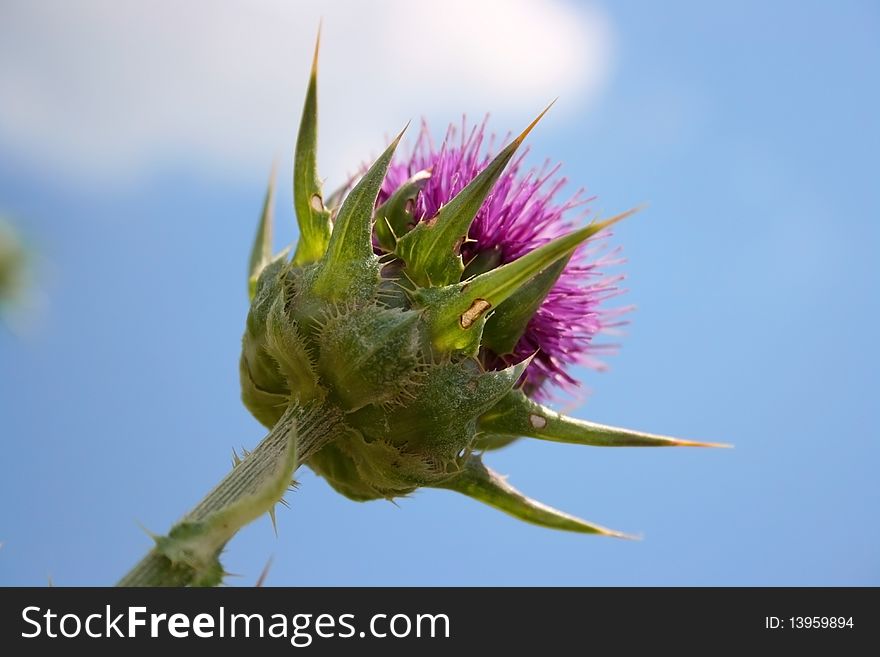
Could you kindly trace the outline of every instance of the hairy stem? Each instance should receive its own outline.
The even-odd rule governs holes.
[[[117,586],[169,586],[210,585],[218,583],[223,574],[217,559],[227,541],[242,527],[258,517],[272,510],[291,483],[291,475],[297,466],[311,457],[332,438],[339,422],[339,411],[314,404],[302,407],[292,402],[281,418],[259,445],[229,472],[212,491],[172,528],[168,536],[157,538],[157,545],[127,574],[118,582]]]

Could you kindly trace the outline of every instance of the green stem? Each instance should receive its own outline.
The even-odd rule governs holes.
[[[339,418],[338,411],[314,404],[303,407],[292,403],[281,418],[259,445],[229,472],[212,491],[170,531],[168,537],[157,537],[157,545],[117,583],[117,587],[210,585],[218,583],[224,574],[217,558],[226,543],[241,527],[273,509],[291,483],[291,477],[297,465],[307,460],[332,438]]]

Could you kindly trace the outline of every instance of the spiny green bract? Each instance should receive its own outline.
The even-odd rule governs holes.
[[[466,267],[459,252],[473,219],[498,178],[537,119],[434,217],[418,223],[409,214],[412,199],[430,172],[420,172],[376,211],[376,198],[400,136],[398,136],[336,208],[326,209],[316,168],[317,112],[315,63],[312,69],[295,155],[293,191],[301,238],[291,259],[286,251],[273,258],[271,253],[273,180],[270,184],[250,263],[249,285],[252,302],[245,329],[240,367],[243,402],[266,427],[275,426],[291,403],[315,402],[342,412],[344,419],[328,443],[305,462],[342,494],[357,501],[403,496],[422,486],[454,489],[527,521],[549,527],[590,533],[621,534],[573,517],[525,497],[485,466],[476,450],[505,444],[518,435],[579,444],[663,446],[701,444],[593,424],[559,415],[526,397],[516,386],[529,361],[498,371],[485,371],[478,357],[484,338],[495,345],[513,345],[576,248],[623,215],[573,231],[503,266]],[[496,311],[505,313],[502,321],[486,323]]]

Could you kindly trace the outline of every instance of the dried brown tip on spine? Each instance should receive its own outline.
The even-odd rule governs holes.
[[[524,130],[513,142],[518,145],[522,143],[531,131],[544,116],[555,103],[557,99],[554,99]]]

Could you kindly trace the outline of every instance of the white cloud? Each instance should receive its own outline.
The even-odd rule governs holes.
[[[406,120],[423,116],[443,124],[467,112],[475,118],[492,111],[497,130],[518,129],[550,99],[562,96],[553,113],[583,110],[601,88],[608,71],[613,45],[609,23],[600,9],[556,0],[335,1],[102,0],[54,1],[4,0],[0,13],[0,143],[47,170],[105,183],[136,175],[172,158],[183,158],[232,172],[263,175],[273,155],[286,155],[294,141],[316,28],[321,17],[324,25],[319,86],[321,170],[334,180],[381,147],[384,137],[398,130]]]

